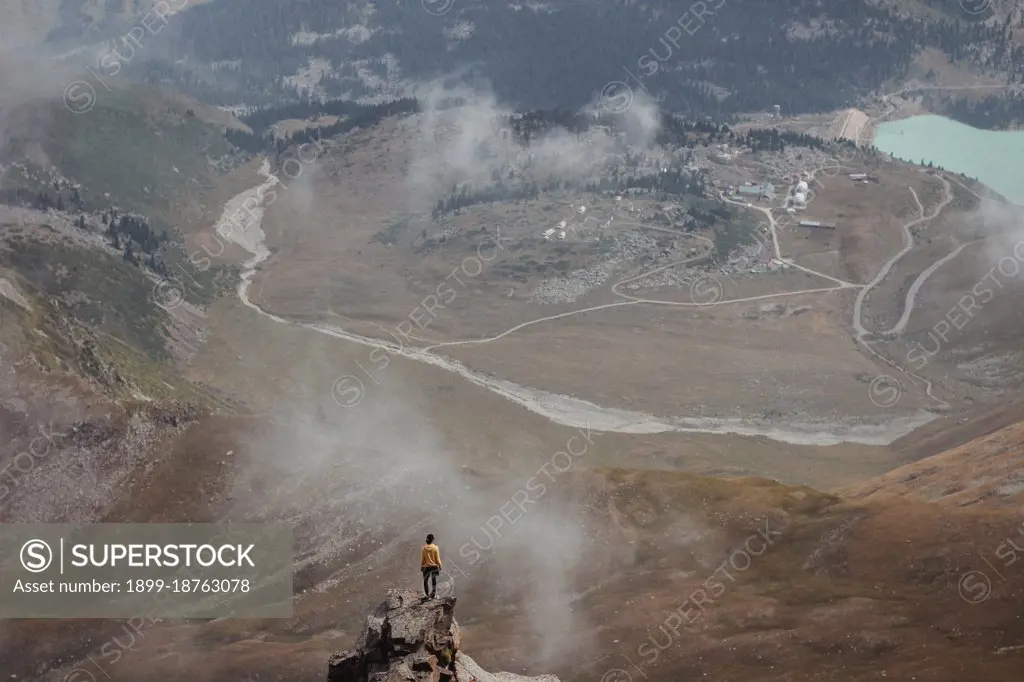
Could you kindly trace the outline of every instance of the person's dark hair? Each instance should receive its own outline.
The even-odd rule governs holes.
[[[429,544],[433,543],[434,539],[435,539],[433,534],[429,534],[426,536],[426,540],[427,544]]]

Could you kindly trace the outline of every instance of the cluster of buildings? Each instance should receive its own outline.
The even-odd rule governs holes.
[[[563,220],[559,224],[557,229],[555,228],[549,228],[542,233],[542,237],[546,240],[550,240],[552,236],[557,235],[558,240],[564,240],[566,237],[566,233],[567,221]]]
[[[542,236],[544,240],[549,241],[553,236],[560,240],[565,240],[567,236],[567,229],[571,229],[567,220],[561,220],[556,228],[549,228],[542,232]],[[577,215],[584,215],[588,209],[584,204],[578,207],[572,207]],[[615,196],[616,202],[621,202],[622,196]],[[602,227],[606,227],[611,221],[610,218]],[[584,219],[589,221],[592,218]]]
[[[795,190],[789,198],[788,196],[787,212],[791,214],[798,210],[805,210],[807,202],[807,194],[809,190],[807,182],[802,179],[795,185]]]
[[[771,183],[767,182],[762,184],[748,183],[736,188],[736,194],[742,197],[746,197],[759,200],[774,200],[775,196],[775,186]]]

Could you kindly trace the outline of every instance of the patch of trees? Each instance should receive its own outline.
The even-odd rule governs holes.
[[[1018,91],[992,95],[973,101],[967,98],[961,98],[947,101],[937,106],[931,103],[928,97],[925,98],[925,107],[931,106],[951,118],[971,126],[984,129],[1005,129],[1024,124],[1024,93]],[[1020,57],[1024,60],[1024,54]]]
[[[738,139],[741,144],[750,147],[753,152],[761,151],[780,152],[785,150],[786,146],[803,147],[815,149],[825,149],[826,143],[818,137],[790,131],[781,131],[777,129],[752,129]],[[843,142],[839,144],[854,145],[848,142]]]
[[[236,147],[251,153],[262,153],[272,149],[279,154],[294,146],[317,141],[346,133],[356,128],[368,128],[391,116],[414,113],[420,110],[420,103],[415,98],[403,98],[375,105],[360,105],[349,102],[327,103],[322,106],[338,110],[344,109],[349,112],[347,116],[333,124],[322,126],[309,126],[285,136],[274,138],[268,133],[252,133],[230,129],[225,134],[228,141]],[[256,119],[261,124],[292,118],[291,114],[296,112],[304,114],[303,118],[312,118],[323,112],[311,103],[300,109],[285,108],[254,112],[253,116],[262,112],[263,117]]]
[[[506,186],[503,182],[480,189],[473,189],[466,183],[460,188],[454,187],[446,198],[439,200],[432,212],[432,216],[435,220],[444,214],[475,205],[496,202],[508,202],[536,198],[541,193],[541,186],[535,183],[528,183],[517,186]],[[549,183],[543,188],[550,191],[558,188],[558,183]]]
[[[613,134],[628,132],[629,127],[624,115],[605,112],[586,114],[556,108],[548,110],[538,109],[505,117],[501,123],[510,133],[515,142],[522,146],[527,146],[535,139],[557,130],[563,130],[575,135],[584,135],[595,129],[604,129]],[[727,124],[706,119],[689,119],[659,110],[660,124],[655,142],[666,147],[685,148],[694,148],[720,142],[732,142],[736,137]]]
[[[669,195],[688,195],[701,197],[705,195],[706,187],[703,176],[678,169],[668,169],[667,171],[646,174],[632,175],[620,179],[617,185],[614,189],[619,192],[623,192],[633,189],[643,190],[648,192]]]
[[[165,263],[157,258],[162,245],[168,241],[167,236],[153,228],[145,217],[132,214],[118,214],[117,209],[113,209],[103,214],[102,219],[107,226],[105,234],[113,248],[121,250],[124,260],[135,265],[143,265],[160,274],[167,276],[168,272]]]
[[[230,128],[225,131],[225,136],[229,143],[236,147],[248,153],[257,154],[264,152],[268,144],[267,140],[261,135],[257,135],[244,131]]]
[[[617,171],[613,176],[590,181],[553,179],[542,183],[530,181],[515,186],[507,185],[500,181],[482,188],[473,188],[469,183],[453,187],[447,197],[439,199],[432,212],[432,218],[436,220],[444,214],[475,205],[496,202],[508,202],[537,198],[540,194],[568,190],[588,192],[594,194],[623,193],[632,190],[653,194],[704,197],[707,187],[702,175],[677,169],[671,169],[665,172],[639,173],[628,174]]]
[[[573,134],[584,134],[595,128],[603,128],[615,133],[624,133],[628,131],[625,115],[600,111],[595,114],[587,114],[556,108],[551,110],[538,109],[506,117],[503,121],[504,126],[509,130],[517,143],[527,145],[534,139],[559,128]],[[663,111],[658,112],[660,124],[656,142],[666,146],[694,148],[701,145],[733,140],[735,136],[726,123],[704,119],[690,119]]]
[[[698,222],[707,227],[713,227],[713,237],[714,249],[712,255],[712,261],[716,263],[723,263],[728,261],[730,254],[738,248],[756,243],[753,230],[748,224],[738,221],[730,220],[728,216],[723,216],[716,210],[704,212],[691,208],[691,215],[699,216]],[[722,218],[716,221],[715,217]]]
[[[325,115],[330,116],[347,117],[364,113],[368,107],[349,101],[340,99],[322,102],[307,97],[304,101],[278,107],[259,109],[241,118],[242,122],[249,126],[256,135],[263,136],[276,122],[287,119],[315,119]]]
[[[638,169],[651,165],[644,155],[626,150],[621,163],[604,177],[588,179],[548,179],[543,181],[510,173],[505,178],[497,168],[491,172],[491,183],[483,187],[475,187],[470,183],[453,186],[448,195],[438,200],[432,212],[435,220],[444,214],[471,206],[485,203],[517,201],[535,198],[543,193],[571,190],[605,194],[626,192],[631,190],[654,194],[704,197],[707,190],[705,176],[676,167],[662,171],[644,172]],[[596,116],[555,109],[531,111],[506,117],[503,121],[516,143],[527,153],[532,141],[557,129],[573,134],[582,135],[599,126],[620,132],[623,128],[622,116],[604,113]],[[659,141],[669,146],[690,147],[725,140],[733,141],[736,135],[724,124],[703,120],[688,120],[662,113],[663,126]],[[688,163],[693,154],[687,152],[681,163]]]
[[[721,221],[729,221],[733,216],[732,210],[726,205],[716,203],[703,208],[696,206],[691,206],[688,212],[698,223],[709,225]]]
[[[58,211],[83,211],[83,201],[78,189],[74,187],[66,187],[54,182],[52,189],[48,187],[35,192],[23,188],[19,188],[11,191],[5,191],[1,196],[4,201],[17,205],[29,206],[38,210],[54,209]]]
[[[386,118],[394,116],[415,113],[420,110],[420,103],[415,98],[403,98],[375,105],[364,106],[362,111],[328,126],[311,126],[277,139],[275,143],[278,154],[295,145],[299,145],[343,134],[357,128],[370,128]]]
[[[662,112],[661,117],[661,124],[657,138],[658,143],[666,146],[691,148],[721,143],[733,144],[736,138],[735,133],[724,123],[706,119],[691,120],[680,116],[669,115]]]
[[[620,117],[605,115],[598,118],[563,109],[555,108],[550,110],[538,109],[506,117],[503,121],[504,126],[510,130],[514,140],[519,144],[526,146],[535,138],[540,137],[556,129],[563,129],[571,133],[580,134],[588,130],[593,126],[602,125],[617,129]]]

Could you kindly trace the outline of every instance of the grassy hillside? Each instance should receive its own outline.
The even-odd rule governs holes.
[[[45,338],[35,332],[67,322],[93,338],[96,353],[121,372],[126,384],[104,380],[116,394],[195,399],[198,393],[166,370],[172,360],[182,360],[196,343],[202,308],[234,285],[234,272],[227,263],[202,263],[189,255],[188,237],[196,230],[209,228],[218,216],[212,214],[221,199],[217,189],[224,179],[207,160],[222,158],[231,151],[223,135],[225,122],[209,109],[184,98],[142,87],[98,91],[93,109],[76,115],[59,101],[33,101],[8,112],[7,140],[0,177],[0,222],[0,265],[29,297],[42,303],[34,319],[20,319],[30,339]],[[83,350],[44,349],[37,343],[29,346],[45,367],[96,377],[96,373],[75,360]],[[157,295],[157,284],[167,278],[196,281],[199,286],[179,287],[186,301],[169,305]]]
[[[769,682],[890,679],[938,682],[1012,680],[1020,660],[1002,650],[1019,642],[1020,577],[1009,575],[982,604],[962,592],[967,571],[985,568],[977,553],[987,554],[1016,527],[1013,516],[914,501],[870,501],[860,505],[810,490],[757,479],[715,480],[673,472],[596,469],[567,473],[539,507],[526,507],[523,532],[514,527],[494,542],[493,559],[467,566],[452,543],[444,548],[456,587],[464,651],[492,669],[556,673],[564,680],[624,679],[606,673],[636,666],[646,680],[713,679]],[[368,611],[388,587],[411,584],[405,547],[416,547],[419,525],[383,528],[380,536],[343,543],[322,557],[326,587],[297,597],[294,619],[256,622],[222,620],[206,623],[152,625],[145,637],[170,649],[188,646],[189,658],[166,657],[158,645],[125,651],[126,663],[108,668],[114,682],[143,682],[177,674],[199,675],[201,679],[235,679],[271,671],[288,679],[312,682],[323,679],[323,665],[330,653],[351,642]],[[200,422],[181,435],[159,463],[120,495],[114,517],[128,510],[133,520],[206,517],[239,471],[250,465],[248,447],[234,438],[256,426],[237,420]],[[86,656],[89,634],[70,621],[25,626],[12,634],[24,655],[13,663],[23,668],[60,650]],[[577,529],[587,537],[582,550],[548,537],[558,524]],[[349,554],[364,542],[372,570]],[[204,489],[188,484],[186,473],[203,476]],[[488,488],[497,482],[478,478],[473,486]],[[116,631],[116,624],[99,622],[94,628]]]
[[[43,103],[50,121],[42,146],[50,163],[66,176],[82,183],[81,196],[85,210],[100,210],[115,202],[125,209],[146,214],[167,227],[176,203],[188,196],[200,196],[212,190],[212,178],[205,159],[219,157],[231,151],[220,129],[199,119],[194,111],[147,88],[134,88],[130,90],[98,91],[95,106],[89,111],[77,114],[63,107]]]
[[[113,256],[96,250],[76,248],[61,244],[42,245],[29,239],[13,237],[7,241],[8,250],[0,252],[0,263],[18,272],[39,292],[50,297],[77,291],[76,300],[66,308],[73,318],[102,332],[122,339],[129,344],[142,350],[155,360],[168,359],[162,331],[167,322],[167,312],[154,305],[150,295],[153,285],[139,269]]]
[[[223,408],[234,409],[205,389],[188,383],[168,363],[165,343],[168,313],[140,298],[139,303],[125,303],[126,296],[114,291],[110,302],[97,297],[79,306],[68,306],[61,296],[35,288],[35,283],[0,265],[0,276],[16,284],[30,306],[27,310],[0,296],[0,360],[5,368],[8,363],[22,363],[31,358],[25,368],[33,367],[43,372],[48,384],[60,381],[60,377],[83,383],[112,399],[131,400],[143,398],[191,403],[213,409]],[[129,265],[65,247],[50,253],[58,255],[53,268],[41,267],[34,273],[44,285],[57,269],[77,262],[77,278],[95,277],[96,287],[84,286],[89,293],[104,289],[109,293],[119,281],[127,287],[140,286],[138,275]],[[10,254],[0,248],[0,260],[11,258]],[[125,315],[130,311],[138,313],[137,319]],[[110,265],[110,271],[101,272],[102,265]],[[39,249],[34,256],[45,253]]]

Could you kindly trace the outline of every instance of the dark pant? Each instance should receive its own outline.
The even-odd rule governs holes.
[[[429,597],[433,597],[436,593],[437,579],[440,569],[436,567],[428,567],[430,566],[422,568],[424,594]],[[428,581],[431,581],[431,589],[428,589]]]

